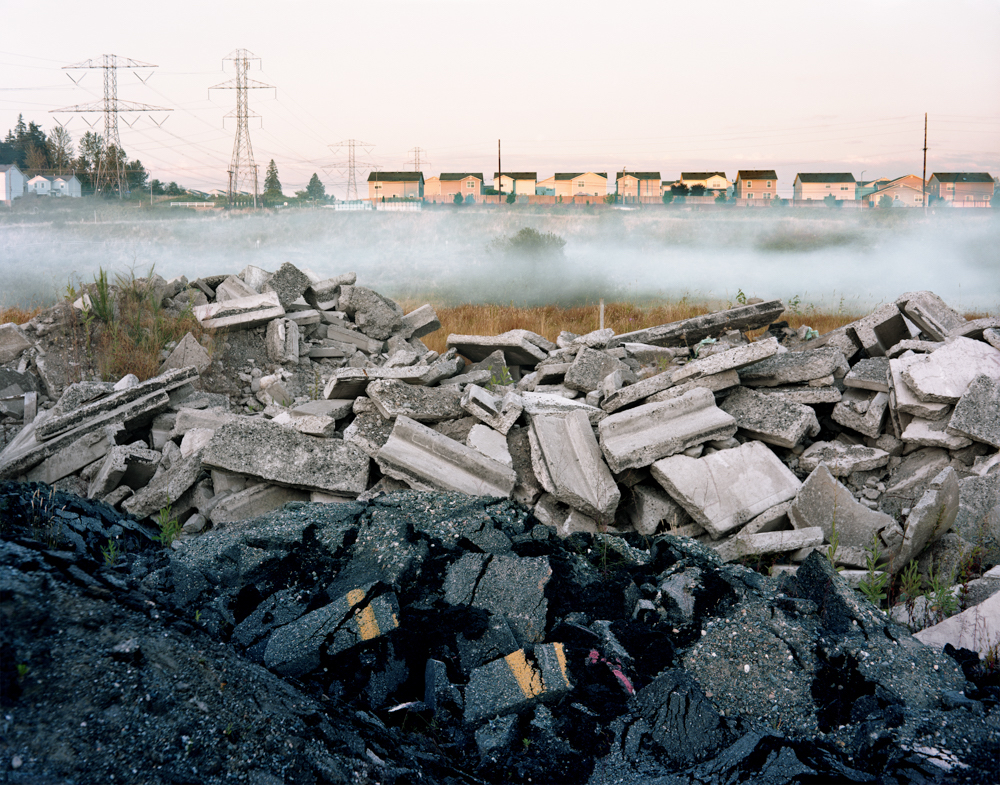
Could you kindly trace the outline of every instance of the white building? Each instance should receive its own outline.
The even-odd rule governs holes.
[[[77,198],[82,197],[82,186],[75,174],[54,176],[50,175],[37,175],[27,180],[27,192],[41,196],[57,196]]]
[[[41,196],[49,196],[52,192],[52,182],[51,178],[44,175],[37,175],[27,180],[27,192]]]
[[[0,201],[3,201],[9,205],[14,198],[18,198],[24,195],[25,189],[25,179],[23,174],[15,164],[5,164],[0,166]]]
[[[798,173],[793,184],[793,200],[798,201],[823,200],[832,195],[837,201],[856,200],[856,181],[851,173]]]

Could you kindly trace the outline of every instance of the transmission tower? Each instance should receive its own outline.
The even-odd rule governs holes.
[[[258,184],[258,170],[254,160],[248,125],[249,118],[260,116],[250,112],[248,105],[248,90],[253,89],[276,89],[275,87],[249,78],[248,73],[251,60],[261,60],[246,49],[236,49],[222,61],[232,60],[236,69],[236,78],[208,89],[235,89],[237,96],[236,109],[223,118],[236,117],[237,125],[232,158],[228,174],[228,201],[232,205],[240,193],[241,185],[252,186],[253,204],[256,209],[259,189]]]
[[[107,187],[114,188],[121,199],[129,190],[126,174],[126,156],[121,144],[118,128],[118,115],[125,112],[136,112],[173,111],[165,108],[119,100],[117,94],[117,70],[123,68],[154,68],[158,66],[106,53],[98,59],[92,58],[73,65],[65,66],[64,69],[104,69],[104,100],[57,109],[50,112],[88,113],[104,112],[104,133],[102,141],[102,153],[98,158],[94,185],[96,193]],[[136,74],[144,84],[148,77],[144,80]],[[77,84],[81,80],[72,80]]]
[[[347,180],[346,201],[358,200],[356,172],[358,165],[356,151],[357,147],[365,148],[365,153],[369,153],[374,145],[354,139],[347,139],[333,145],[330,145],[331,149],[337,150],[347,147],[347,160],[338,163],[342,175],[346,170]]]
[[[421,155],[426,153],[427,151],[419,147],[415,147],[408,151],[412,154],[413,157],[411,161],[415,172],[421,171]],[[427,163],[426,159],[423,163]]]

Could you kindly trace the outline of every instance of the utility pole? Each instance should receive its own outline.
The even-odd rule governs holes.
[[[927,147],[927,113],[925,113],[924,141],[923,152],[922,198],[924,215],[926,216],[927,212],[927,199],[926,186],[927,182],[926,173]]]
[[[421,171],[421,154],[427,152],[418,146],[408,151],[414,156],[411,162],[414,167],[414,171],[417,172]]]
[[[502,176],[501,153],[501,141],[502,140],[498,139],[498,173],[496,187],[498,194],[502,194],[501,185]]]
[[[64,112],[85,113],[102,112],[104,116],[104,133],[94,181],[95,193],[99,193],[103,187],[108,186],[116,190],[120,199],[129,191],[126,173],[126,157],[120,141],[118,126],[118,115],[125,112],[136,112],[173,111],[165,108],[119,100],[117,96],[117,69],[122,68],[155,68],[159,66],[106,53],[98,59],[92,58],[73,65],[65,66],[64,69],[104,69],[104,95],[101,101],[50,110],[51,113]],[[78,84],[82,80],[72,80]]]
[[[356,146],[367,148],[366,152],[370,153],[373,146],[368,143],[354,139],[347,139],[330,146],[334,151],[347,147],[347,162],[342,161],[337,164],[341,175],[347,174],[346,201],[359,200],[357,187],[356,174],[357,165],[356,154]],[[417,159],[419,162],[419,153]]]
[[[236,69],[236,77],[230,81],[208,88],[211,89],[236,89],[237,103],[235,112],[231,112],[224,117],[237,117],[237,126],[231,163],[228,172],[229,177],[227,194],[230,205],[234,204],[242,183],[252,184],[253,204],[256,209],[259,191],[258,168],[254,161],[248,123],[249,117],[260,117],[250,111],[248,105],[248,90],[253,89],[276,89],[275,87],[248,78],[248,73],[251,60],[261,60],[245,49],[236,49],[222,61],[232,60]]]

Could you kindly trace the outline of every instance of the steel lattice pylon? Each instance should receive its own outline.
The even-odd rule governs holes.
[[[104,69],[104,96],[102,101],[51,110],[51,113],[67,112],[78,113],[104,112],[104,131],[101,155],[98,157],[94,185],[97,193],[108,186],[115,190],[121,199],[129,190],[126,173],[126,157],[120,139],[118,128],[118,117],[121,112],[173,111],[165,108],[119,100],[117,94],[117,69],[122,68],[154,68],[159,66],[111,54],[106,54],[97,59],[92,58],[73,65],[65,66],[64,69]]]
[[[248,90],[253,89],[277,89],[270,85],[249,79],[248,73],[251,60],[261,60],[246,49],[237,49],[223,60],[233,60],[236,70],[236,76],[228,82],[214,86],[208,89],[235,89],[237,93],[237,103],[235,112],[231,112],[225,117],[237,117],[237,126],[232,157],[229,172],[229,181],[227,194],[229,203],[233,204],[241,192],[241,186],[246,185],[248,192],[253,194],[253,207],[257,206],[259,190],[258,170],[254,160],[248,122],[249,118],[260,116],[250,112],[248,102]]]

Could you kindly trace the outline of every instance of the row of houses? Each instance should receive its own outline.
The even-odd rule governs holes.
[[[373,200],[425,198],[436,201],[440,198],[453,198],[457,193],[471,202],[488,193],[513,196],[596,197],[603,198],[612,193],[621,202],[658,202],[668,193],[715,197],[723,195],[741,200],[771,200],[777,198],[778,178],[775,170],[740,170],[731,182],[723,172],[683,172],[677,180],[663,180],[658,172],[623,171],[615,173],[614,190],[610,192],[607,172],[557,173],[539,181],[536,172],[494,172],[492,190],[485,189],[483,173],[445,173],[425,179],[422,172],[372,172],[368,179],[368,198]],[[898,206],[922,206],[925,190],[922,178],[913,175],[859,182],[851,173],[797,173],[793,185],[793,201],[800,202],[835,200],[857,202],[864,206],[877,205],[885,196]],[[926,185],[926,195],[945,201],[979,206],[988,205],[994,196],[995,179],[987,172],[933,173]]]
[[[0,165],[0,201],[9,202],[26,194],[34,194],[40,196],[72,197],[77,198],[82,197],[82,184],[75,174],[57,175],[38,175],[28,178],[20,171],[16,164]]]

